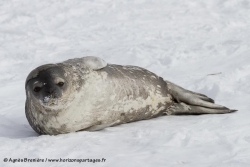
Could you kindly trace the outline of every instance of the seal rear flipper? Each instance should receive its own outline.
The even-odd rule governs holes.
[[[210,98],[205,95],[187,90],[179,86],[168,81],[166,81],[167,85],[168,88],[170,93],[177,102],[176,105],[179,103],[182,103],[186,105],[191,107],[194,113],[192,114],[199,114],[198,111],[200,111],[200,114],[207,113],[226,113],[235,111],[237,110],[231,110],[224,106],[216,104],[214,104],[214,100]],[[188,114],[188,112],[185,113]]]
[[[175,103],[168,108],[166,112],[167,115],[178,115],[191,114],[195,115],[204,114],[220,114],[231,113],[236,111],[238,110],[232,110],[225,107],[220,109],[208,108],[200,106],[195,106],[186,104],[181,102],[182,103]]]

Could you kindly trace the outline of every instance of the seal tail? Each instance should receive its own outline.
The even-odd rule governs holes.
[[[214,104],[214,100],[210,98],[205,95],[187,90],[179,86],[168,81],[166,81],[168,89],[173,98],[174,98],[175,102],[167,111],[166,113],[169,114],[220,114],[229,113],[237,111],[238,110],[232,110],[224,106],[218,105],[219,104]]]

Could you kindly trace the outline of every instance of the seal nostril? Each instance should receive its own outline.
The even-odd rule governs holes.
[[[53,93],[49,90],[46,90],[45,93],[49,94]]]

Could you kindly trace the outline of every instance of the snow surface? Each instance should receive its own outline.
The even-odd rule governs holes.
[[[21,166],[115,166],[123,167],[134,166],[148,167],[153,166],[190,167],[250,167],[250,161],[250,94],[250,0],[242,0],[148,0],[62,0],[58,1],[42,0],[0,0],[0,129],[0,167]],[[42,64],[59,62],[70,58],[88,56],[100,56],[109,63],[141,66],[173,82],[191,90],[203,93],[215,99],[217,103],[240,111],[236,113],[220,115],[180,116],[169,116],[112,127],[98,132],[83,132],[54,136],[38,136],[30,127],[25,116],[25,94],[24,83],[29,71]],[[3,158],[103,158],[107,159],[105,163],[17,163],[3,162]]]

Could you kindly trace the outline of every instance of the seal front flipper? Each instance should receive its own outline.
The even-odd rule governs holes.
[[[88,57],[84,57],[81,59],[85,64],[85,65],[94,70],[98,70],[103,68],[107,66],[107,63],[102,59],[98,57],[90,56],[86,56]]]
[[[207,114],[205,113],[215,114],[228,113],[233,112],[238,110],[231,110],[223,106],[216,104],[214,104],[214,100],[202,94],[190,91],[168,81],[165,81],[169,90],[170,93],[177,102],[172,105],[172,109],[169,109],[169,112],[173,114]]]
[[[79,66],[86,67],[93,70],[98,70],[103,68],[107,66],[107,63],[102,59],[98,57],[90,56],[86,56],[88,57],[78,58],[70,59],[62,63],[69,64],[78,64]]]
[[[98,131],[106,128],[109,127],[119,124],[121,122],[118,120],[112,123],[103,124],[99,125],[95,125],[85,129],[82,130],[86,131]]]

